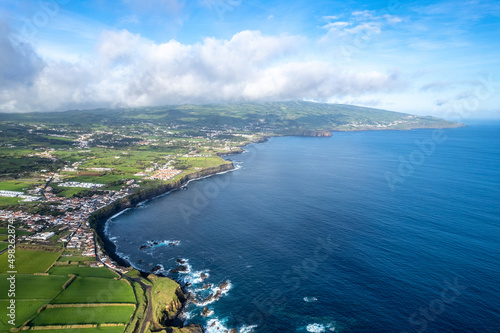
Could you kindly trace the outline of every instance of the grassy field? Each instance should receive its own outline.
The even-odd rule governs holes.
[[[16,229],[16,235],[19,236],[26,235],[30,235],[33,233],[28,231]],[[7,233],[8,235],[8,229],[6,228],[0,228],[0,234],[6,235]]]
[[[56,252],[37,251],[20,249],[16,249],[15,258],[15,270],[17,270],[18,274],[23,274],[42,273],[46,271],[57,259],[62,251]],[[9,271],[8,253],[6,252],[0,255],[0,273]]]
[[[148,278],[153,284],[152,292],[153,301],[152,299],[153,309],[153,316],[157,321],[161,318],[166,305],[170,303],[177,298],[175,292],[179,285],[174,281],[170,279],[166,278],[159,277],[154,275],[149,275]]]
[[[24,198],[12,197],[0,197],[0,210],[3,207],[11,205],[18,204]]]
[[[66,197],[70,198],[73,197],[74,194],[77,194],[85,190],[84,188],[72,188],[55,186],[53,187],[55,188],[62,191],[57,193],[57,195],[61,197]]]
[[[120,277],[116,273],[106,268],[81,267],[63,266],[54,266],[49,270],[49,274],[54,275],[60,275],[67,276],[68,274],[72,274],[77,275],[81,277],[86,277],[109,278],[115,278]]]
[[[16,326],[20,326],[28,320],[32,318],[36,315],[38,310],[44,305],[48,303],[48,300],[16,300],[16,317],[15,322]],[[8,332],[13,326],[8,323],[8,318],[5,314],[10,301],[7,300],[0,300],[0,307],[2,310],[2,316],[0,316],[0,332]]]
[[[95,261],[97,260],[93,257],[83,256],[61,256],[58,260],[58,261],[63,262],[86,262]]]
[[[16,300],[27,299],[33,300],[38,299],[46,299],[50,300],[62,291],[62,287],[70,278],[66,276],[44,276],[26,275],[18,274],[16,277]],[[0,290],[8,290],[9,282],[7,279],[8,275],[0,274]],[[0,295],[0,298],[7,298],[7,293]]]
[[[30,326],[62,325],[81,324],[123,323],[126,324],[135,310],[133,304],[128,306],[112,306],[90,307],[80,307],[58,308],[48,308],[41,312],[30,324]]]
[[[131,286],[124,280],[120,280],[96,278],[83,278],[79,277],[69,285],[69,287],[60,294],[53,302],[55,304],[86,303],[135,303],[135,297]]]
[[[9,243],[1,242],[0,243],[0,251],[2,251],[8,248]],[[4,239],[3,235],[0,235],[0,241],[2,241],[6,239],[6,236]]]
[[[13,181],[4,181],[0,182],[0,190],[17,191],[25,192],[30,186],[36,183],[35,181],[31,180],[24,180],[20,181],[16,180],[11,180]]]
[[[124,331],[124,327],[122,326],[109,326],[101,327],[99,326],[95,328],[81,328],[63,329],[59,329],[39,330],[36,332],[43,333],[91,333],[95,332],[112,333],[123,333]]]
[[[127,328],[125,332],[128,333],[132,333],[137,325],[139,321],[142,321],[145,315],[146,310],[147,306],[147,297],[144,291],[139,283],[135,282],[131,282],[134,289],[134,292],[136,296],[136,311]]]

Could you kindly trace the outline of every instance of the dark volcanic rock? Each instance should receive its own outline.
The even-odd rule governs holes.
[[[221,290],[227,289],[229,286],[229,281],[225,281],[221,283],[218,288]]]
[[[183,272],[187,272],[188,270],[187,266],[181,265],[180,266],[174,269],[170,270],[170,273],[176,273]]]
[[[210,311],[206,305],[203,309],[202,313],[201,315],[205,317],[209,316],[210,315]]]
[[[201,279],[204,280],[209,277],[204,273],[201,273],[200,276]]]
[[[155,273],[163,268],[162,267],[161,265],[157,265],[155,266],[151,269],[152,274],[153,273]]]
[[[219,290],[213,295],[213,299],[217,300],[222,296],[222,292]]]
[[[163,330],[162,332],[171,333],[204,333],[205,331],[202,325],[198,324],[190,324],[181,328],[177,327],[167,327],[164,332]]]
[[[182,265],[186,263],[186,260],[179,258],[175,260],[177,261],[176,262]]]

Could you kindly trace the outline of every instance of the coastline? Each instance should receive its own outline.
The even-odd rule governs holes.
[[[231,161],[227,161],[217,166],[208,168],[184,175],[183,177],[173,183],[160,185],[160,186],[137,192],[119,200],[114,202],[110,205],[104,207],[92,214],[89,219],[89,223],[94,232],[95,241],[98,248],[106,255],[113,260],[115,264],[124,268],[128,267],[132,267],[145,277],[155,276],[161,277],[152,272],[147,272],[133,266],[129,261],[118,254],[116,246],[106,233],[106,226],[108,221],[112,218],[118,216],[128,210],[137,207],[150,200],[161,197],[181,188],[189,183],[189,182],[236,170],[237,169]],[[176,281],[168,277],[160,276],[164,279],[170,280],[178,285],[172,303],[165,305],[169,314],[173,309],[175,314],[168,320],[170,327],[177,329],[181,332],[192,333],[205,332],[205,328],[199,324],[190,324],[186,327],[177,319],[183,312],[189,301],[189,297],[185,296],[185,292]],[[228,155],[238,154],[244,152],[241,150]],[[151,292],[144,288],[144,292]]]
[[[106,233],[106,226],[108,221],[112,218],[118,216],[128,210],[137,207],[146,202],[166,195],[171,192],[179,189],[193,181],[236,170],[234,163],[226,160],[226,162],[214,167],[204,169],[184,175],[183,177],[172,183],[166,184],[162,184],[156,187],[139,191],[117,201],[93,213],[89,220],[91,227],[95,233],[95,239],[102,251],[110,257],[114,262],[123,267],[132,267],[137,270],[146,275],[158,275],[154,273],[144,271],[135,267],[126,259],[118,254],[116,246]],[[329,137],[333,135],[332,132],[372,131],[389,130],[401,131],[424,129],[438,129],[434,127],[427,127],[423,128],[399,129],[364,129],[342,130],[314,131],[302,134],[280,135],[269,135],[263,136],[257,140],[241,146],[238,151],[216,154],[221,157],[240,154],[246,151],[242,148],[247,145],[265,142],[271,137],[290,136]],[[189,301],[187,296],[181,303],[179,310],[181,314]],[[466,127],[464,126],[456,126],[454,127],[438,127],[444,129]],[[177,328],[182,328],[182,326],[174,326]],[[172,279],[167,277],[162,276],[163,278]]]
[[[156,187],[134,193],[126,197],[116,201],[109,205],[102,208],[91,215],[89,221],[91,227],[95,233],[96,240],[103,251],[114,261],[121,266],[126,267],[130,267],[130,263],[116,253],[116,246],[107,236],[105,232],[106,223],[109,219],[122,213],[128,209],[136,207],[145,202],[167,194],[184,186],[191,181],[201,179],[229,171],[235,170],[235,166],[232,162],[228,161],[228,163],[224,163],[218,166],[204,169],[191,173],[185,175],[175,182],[167,184],[162,184]]]

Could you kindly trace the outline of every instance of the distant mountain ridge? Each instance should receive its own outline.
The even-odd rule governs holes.
[[[168,124],[190,128],[202,128],[206,127],[265,132],[282,135],[294,135],[323,136],[324,131],[391,130],[406,130],[420,128],[451,128],[465,126],[462,124],[429,116],[425,117],[391,111],[348,105],[319,103],[299,101],[289,102],[263,102],[165,106],[115,109],[74,110],[59,112],[11,113],[0,113],[0,121],[21,121],[32,122],[93,124],[110,122],[127,124],[139,122],[148,122],[160,124]]]

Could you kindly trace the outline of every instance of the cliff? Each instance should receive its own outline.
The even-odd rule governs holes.
[[[191,324],[181,328],[173,327],[168,327],[164,330],[160,331],[160,333],[204,333],[205,331],[202,325],[198,324]]]
[[[296,135],[298,136],[317,137],[330,137],[332,136],[332,132],[327,130],[305,130],[300,133]]]
[[[172,332],[179,333],[203,333],[204,329],[202,325],[194,324],[183,326],[183,322],[178,317],[183,310],[186,303],[187,298],[181,289],[178,283],[168,278],[154,275],[150,275],[146,278],[152,283],[151,293],[152,303],[152,331],[157,332],[164,332],[168,333]]]
[[[125,267],[130,266],[128,262],[121,258],[116,253],[116,247],[114,243],[108,239],[105,233],[105,227],[106,221],[114,215],[128,208],[131,208],[142,202],[152,199],[158,196],[181,187],[191,180],[209,176],[234,169],[233,162],[227,162],[215,167],[206,168],[198,171],[187,174],[176,181],[169,183],[156,185],[152,187],[141,189],[133,193],[128,196],[100,209],[92,214],[89,219],[90,226],[95,230],[96,236],[96,241],[100,244],[102,249],[116,262],[120,265]]]

